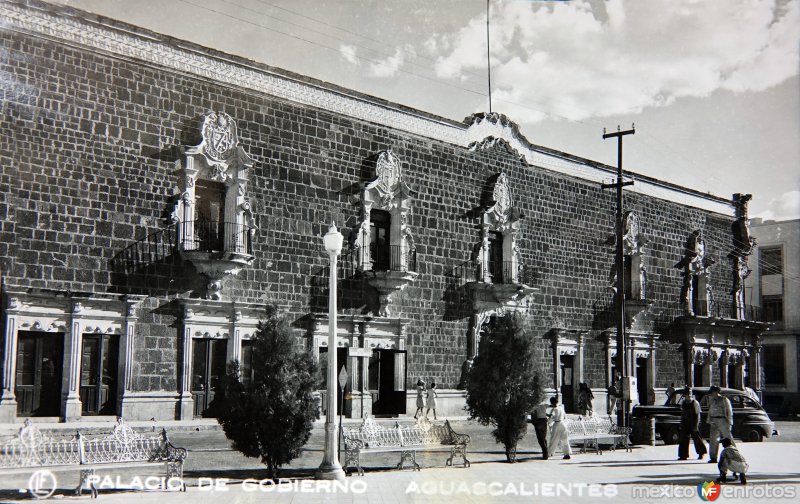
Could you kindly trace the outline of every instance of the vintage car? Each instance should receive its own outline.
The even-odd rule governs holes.
[[[759,442],[779,433],[763,407],[745,392],[737,389],[722,388],[722,395],[728,398],[731,402],[734,422],[733,433],[735,438],[753,442]],[[639,405],[634,407],[632,413],[632,425],[634,426],[633,443],[645,442],[647,427],[650,418],[655,419],[655,432],[667,444],[677,444],[679,432],[681,412],[680,406],[676,403],[675,405]],[[709,387],[696,387],[691,390],[701,406],[701,435],[708,438],[709,432],[709,427],[706,421]],[[680,391],[676,397],[677,402],[680,398]]]

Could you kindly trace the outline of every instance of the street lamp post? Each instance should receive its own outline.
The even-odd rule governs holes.
[[[337,408],[337,346],[336,342],[337,322],[337,258],[341,251],[343,238],[333,222],[323,239],[325,249],[329,255],[330,263],[329,306],[328,366],[327,371],[327,407],[325,429],[325,442],[323,460],[316,474],[316,479],[335,480],[344,480],[345,474],[338,459],[338,432],[335,424]]]

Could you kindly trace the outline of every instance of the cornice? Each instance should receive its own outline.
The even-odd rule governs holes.
[[[154,33],[149,36],[136,28],[107,20],[89,20],[90,15],[73,9],[68,10],[51,5],[34,3],[37,7],[10,2],[0,2],[0,24],[3,29],[23,32],[85,47],[124,58],[133,59],[297,103],[463,147],[478,146],[489,137],[506,142],[505,147],[518,154],[525,163],[599,184],[606,182],[612,175],[610,168],[566,154],[560,155],[532,144],[520,133],[516,124],[502,114],[475,114],[461,124],[419,113],[373,99],[365,95],[348,94],[323,83],[316,84],[273,72],[240,58],[187,47],[167,42]],[[645,177],[639,178],[629,191],[730,216],[734,214],[732,202]]]

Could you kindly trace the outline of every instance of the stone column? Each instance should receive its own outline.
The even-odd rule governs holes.
[[[720,378],[720,387],[729,387],[728,378],[729,354],[726,349],[722,354],[719,360]]]
[[[126,301],[126,316],[123,327],[122,340],[120,344],[120,355],[119,359],[120,365],[120,416],[124,417],[128,416],[127,398],[133,387],[133,358],[135,354],[135,329],[138,318],[136,314],[136,307],[138,303]]]
[[[241,364],[242,343],[241,330],[238,326],[238,322],[242,319],[242,312],[234,310],[230,315],[230,327],[229,332],[230,336],[229,341],[228,355],[230,356],[229,361],[237,361]]]
[[[180,378],[181,387],[179,411],[179,419],[184,420],[191,420],[194,416],[194,403],[191,391],[191,370],[193,346],[193,339],[191,335],[191,323],[189,320],[193,315],[192,310],[186,306],[184,314],[184,320],[182,326],[183,354]]]
[[[65,339],[63,367],[63,391],[65,401],[62,406],[62,416],[65,422],[75,421],[81,419],[82,405],[79,394],[82,341],[83,328],[84,324],[80,317],[83,307],[79,301],[73,301],[69,327],[65,334]]]
[[[11,423],[15,421],[17,413],[17,403],[15,397],[15,380],[17,345],[17,329],[18,321],[16,315],[7,312],[6,313],[3,353],[2,374],[2,391],[0,391],[0,423]],[[9,304],[9,309],[12,307],[15,300],[12,298]]]

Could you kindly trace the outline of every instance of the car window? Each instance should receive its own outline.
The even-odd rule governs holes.
[[[741,408],[742,406],[742,396],[737,395],[734,395],[730,396],[726,396],[730,401],[733,408]]]
[[[700,401],[701,406],[706,407],[709,405],[709,397],[711,396],[705,395],[700,399],[699,403]]]
[[[746,408],[750,408],[761,409],[760,404],[759,406],[756,402],[749,398],[745,398],[743,399],[744,407]]]

